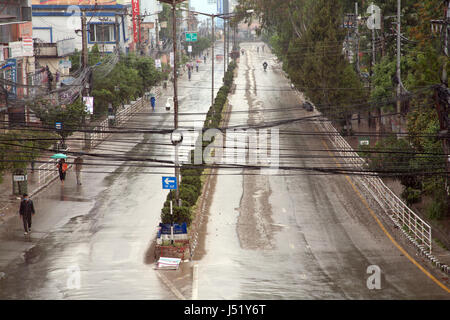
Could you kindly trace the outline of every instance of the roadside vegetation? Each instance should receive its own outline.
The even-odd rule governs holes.
[[[401,66],[402,81],[409,94],[402,102],[401,113],[404,122],[403,129],[406,133],[400,137],[395,136],[391,125],[397,117],[396,94],[397,81],[396,74],[396,35],[388,31],[395,28],[397,1],[391,0],[375,3],[380,7],[384,17],[384,34],[377,30],[376,57],[373,68],[371,46],[372,34],[363,21],[360,26],[360,64],[344,55],[344,45],[347,35],[354,31],[343,28],[345,13],[355,13],[355,1],[302,0],[284,1],[260,0],[239,0],[238,11],[243,12],[250,8],[255,10],[261,24],[260,34],[281,61],[284,69],[297,89],[305,93],[306,97],[314,103],[319,111],[339,126],[348,128],[342,131],[345,135],[352,135],[356,129],[351,129],[350,120],[356,116],[366,122],[376,143],[361,150],[370,163],[370,169],[400,181],[404,188],[402,197],[409,205],[423,201],[423,211],[432,219],[450,218],[447,192],[445,188],[445,161],[441,139],[437,136],[440,129],[434,98],[434,85],[442,83],[440,77],[446,58],[443,53],[440,35],[432,33],[430,26],[433,19],[442,19],[444,2],[440,0],[402,1],[402,52]],[[365,13],[370,2],[357,0],[362,18],[370,16]],[[450,63],[446,68],[450,73]]]
[[[162,223],[166,224],[173,223],[171,222],[180,224],[186,222],[189,227],[193,219],[194,207],[201,194],[203,185],[202,180],[202,175],[205,169],[200,166],[193,165],[194,161],[194,150],[190,154],[192,165],[183,165],[181,169],[181,181],[179,193],[182,201],[182,207],[175,206],[175,201],[173,203],[173,218],[170,213],[170,201],[175,199],[175,192],[169,193],[162,209],[161,218]],[[205,129],[214,128],[218,128],[222,119],[222,111],[225,105],[233,83],[234,71],[237,66],[235,62],[231,62],[225,75],[223,85],[219,90],[212,106],[208,112],[203,127]],[[202,155],[205,147],[209,145],[213,141],[202,141]],[[199,139],[203,139],[200,135]]]

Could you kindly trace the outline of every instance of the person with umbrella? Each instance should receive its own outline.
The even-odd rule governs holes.
[[[62,158],[59,158],[57,165],[58,170],[60,179],[62,184],[64,184],[65,176],[66,176],[66,172],[68,168],[68,166],[66,162],[65,163],[65,158],[61,157]]]
[[[154,110],[155,112],[155,108],[156,100],[155,96],[152,95],[150,99],[151,104],[153,112]]]

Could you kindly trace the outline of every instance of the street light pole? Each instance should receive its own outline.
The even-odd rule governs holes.
[[[224,34],[224,50],[223,48],[224,53],[223,57],[224,63],[224,75],[226,72],[226,27],[227,21],[224,17],[224,28],[223,26]]]
[[[175,5],[172,6],[173,26],[173,44],[174,66],[174,84],[173,82],[174,90],[174,95],[173,99],[174,105],[174,130],[178,130],[178,109],[177,86],[177,61],[176,56],[177,46],[176,13],[176,9]],[[175,194],[176,200],[176,205],[179,206],[179,195],[180,173],[178,165],[178,143],[175,146],[175,173],[177,186]]]
[[[227,65],[229,64],[230,44],[230,20],[228,20],[227,23]]]
[[[212,63],[212,81],[211,100],[211,107],[213,107],[214,103],[214,77],[215,51],[215,25],[214,20],[215,16],[213,15],[211,16],[212,22],[212,57],[211,55]],[[213,115],[214,113],[214,107],[213,109]]]

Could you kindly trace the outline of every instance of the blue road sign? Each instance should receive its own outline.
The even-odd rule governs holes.
[[[177,181],[176,177],[162,177],[162,188],[164,189],[168,189],[173,190],[177,189]]]
[[[61,130],[62,128],[62,123],[61,122],[57,122],[55,123],[55,127],[57,130]]]

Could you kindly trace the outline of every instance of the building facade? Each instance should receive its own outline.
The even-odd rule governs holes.
[[[25,86],[33,84],[32,79],[34,72],[34,59],[32,35],[31,10],[31,0],[19,0],[12,2],[10,1],[0,0],[0,106],[0,121],[6,121],[7,118],[11,121],[23,122],[25,118],[25,106],[19,102],[27,93],[28,88]]]
[[[83,11],[87,19],[87,37],[88,47],[90,48],[97,44],[101,52],[112,52],[118,44],[122,51],[126,51],[131,41],[128,25],[130,20],[129,17],[130,6],[123,1],[101,0],[32,0],[33,32],[33,38],[38,39],[42,42],[47,43],[54,43],[74,37],[75,45],[76,50],[82,50],[81,15]]]

